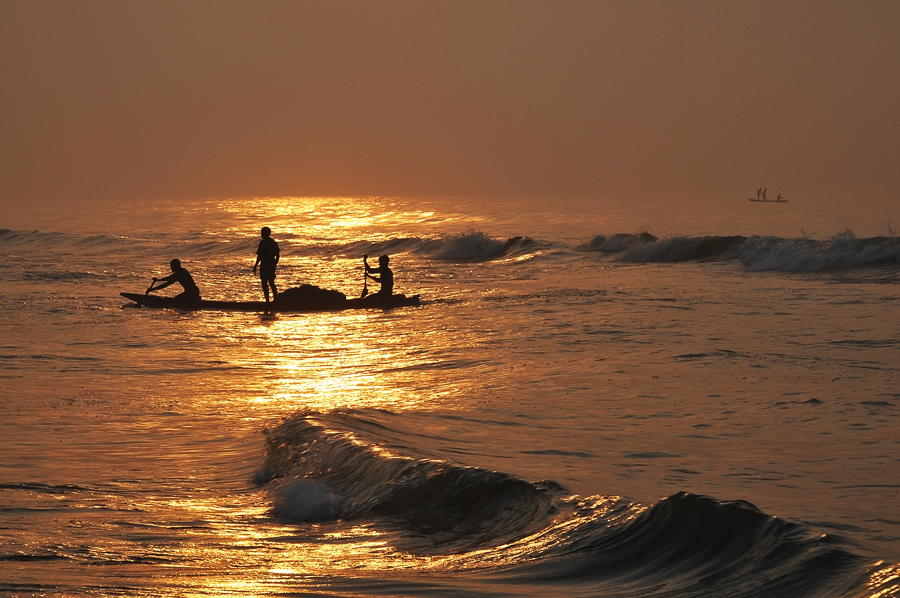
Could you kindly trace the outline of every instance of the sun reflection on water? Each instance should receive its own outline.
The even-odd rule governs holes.
[[[871,576],[868,584],[870,592],[872,590],[871,598],[885,598],[889,597],[900,596],[900,586],[897,585],[897,581],[900,581],[900,566],[890,566],[881,569]],[[879,565],[884,563],[882,561],[876,564]]]
[[[453,226],[461,217],[453,214],[442,214],[439,218],[434,211],[411,205],[404,206],[402,200],[394,198],[306,197],[279,197],[275,198],[241,198],[221,200],[209,205],[208,210],[227,216],[226,230],[237,235],[254,234],[259,227],[267,225],[279,234],[299,241],[308,242],[317,239],[327,239],[332,242],[347,243],[365,239],[372,241],[388,239],[399,234],[409,234],[410,229],[422,230],[423,226],[442,227]]]
[[[365,407],[404,409],[423,406],[425,377],[418,370],[424,358],[417,327],[401,317],[371,309],[359,312],[307,314],[282,314],[247,320],[242,315],[230,320],[219,315],[209,322],[217,338],[229,338],[232,349],[216,358],[252,372],[253,393],[244,400],[274,411],[288,407],[322,410]],[[279,290],[306,284],[337,290],[351,297],[359,297],[363,285],[361,245],[416,235],[440,234],[458,218],[452,214],[436,217],[434,211],[379,198],[285,198],[226,199],[203,204],[218,228],[217,237],[247,238],[247,247],[231,259],[234,265],[208,275],[209,295],[244,300],[261,299],[257,280],[248,274],[252,263],[252,239],[263,225],[270,226],[277,241],[283,244],[278,274]],[[416,271],[416,257],[395,253],[396,292],[419,293],[426,274]],[[324,243],[340,248],[334,253],[304,254],[305,248]],[[430,395],[432,402],[447,392],[439,388]]]
[[[392,318],[366,312],[354,314],[333,313],[294,315],[248,326],[242,333],[255,338],[256,352],[248,355],[241,344],[236,350],[235,360],[247,367],[264,367],[265,399],[320,410],[361,407],[394,408],[410,408],[422,400],[414,388],[396,382],[404,375],[405,368],[415,365],[419,360],[409,353],[407,338],[408,328],[399,327]]]

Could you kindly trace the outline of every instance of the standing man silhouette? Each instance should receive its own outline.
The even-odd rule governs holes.
[[[259,273],[266,303],[269,303],[269,287],[271,287],[273,300],[277,294],[275,282],[276,272],[276,267],[280,259],[280,250],[278,244],[271,237],[271,230],[268,226],[261,229],[261,240],[258,246],[256,261],[252,269],[255,275],[259,265]]]
[[[762,190],[762,199],[765,200],[766,200],[766,196],[767,188]]]
[[[759,188],[757,192],[757,200],[760,200],[763,190],[762,188]]]

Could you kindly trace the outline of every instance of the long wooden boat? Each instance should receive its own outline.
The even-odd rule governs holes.
[[[271,302],[255,301],[180,300],[175,298],[146,294],[121,292],[120,295],[142,306],[154,308],[172,308],[184,310],[208,310],[258,312],[313,312],[336,311],[355,309],[387,309],[399,307],[421,305],[420,295],[409,296],[402,294],[396,294],[386,297],[375,294],[362,298],[355,298],[339,300],[285,301],[275,300]]]

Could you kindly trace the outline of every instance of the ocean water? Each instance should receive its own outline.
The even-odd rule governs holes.
[[[786,205],[735,205],[715,214],[592,209],[583,205],[489,204],[379,199],[277,198],[22,209],[0,222],[0,595],[7,596],[711,596],[899,596],[900,587],[900,241],[885,218],[845,230],[849,217]],[[259,299],[262,293],[251,271],[259,228],[266,224],[281,245],[280,288],[310,283],[356,296],[363,290],[361,255],[391,254],[397,292],[422,295],[422,306],[292,315],[138,308],[118,293],[141,292],[178,257],[209,299]]]

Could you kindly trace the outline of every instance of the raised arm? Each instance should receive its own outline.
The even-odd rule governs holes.
[[[145,294],[149,294],[150,291],[162,289],[176,282],[177,278],[176,274],[174,273],[170,275],[162,278],[153,277],[151,286],[147,290]],[[158,282],[162,284],[157,285]]]

